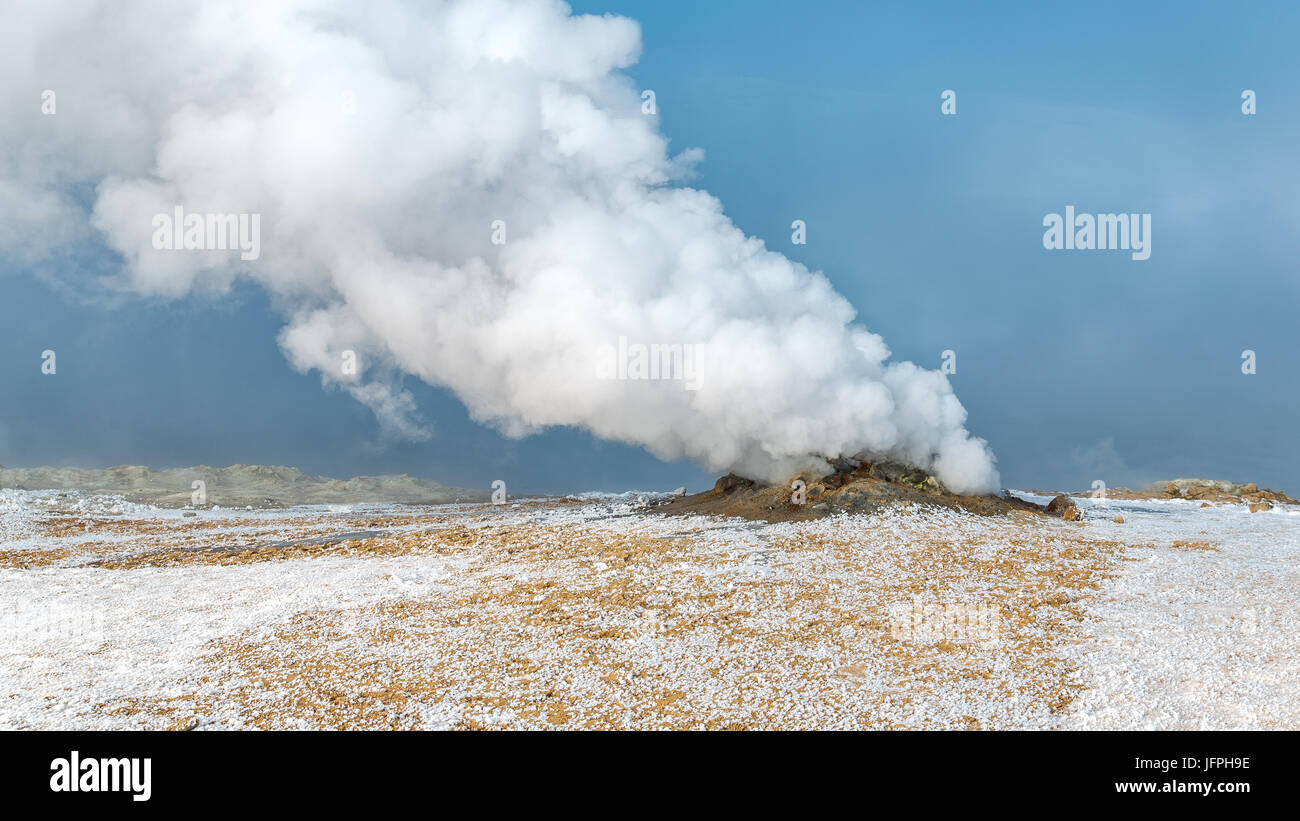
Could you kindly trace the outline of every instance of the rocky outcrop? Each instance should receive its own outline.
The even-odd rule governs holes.
[[[1266,488],[1261,490],[1255,482],[1240,484],[1225,480],[1214,480],[1195,478],[1181,478],[1151,483],[1139,491],[1128,496],[1134,498],[1183,498],[1205,502],[1263,504],[1300,504],[1297,500],[1290,498],[1286,493]]]
[[[1074,521],[1082,518],[1082,511],[1068,495],[1060,494],[1051,499],[1044,511],[1050,515],[1058,516],[1068,521]]]
[[[1300,505],[1300,501],[1293,499],[1283,492],[1266,488],[1262,489],[1255,483],[1237,483],[1225,480],[1216,480],[1193,478],[1180,478],[1151,483],[1136,491],[1123,487],[1115,487],[1099,491],[1080,492],[1072,495],[1093,498],[1105,497],[1120,500],[1158,500],[1183,499],[1201,502],[1200,507],[1210,507],[1212,503],[1224,504],[1271,505]],[[1033,491],[1041,495],[1055,495],[1048,491]]]
[[[1064,494],[1058,494],[1046,506],[1046,512],[1056,515],[1062,515],[1067,508],[1076,506],[1072,499],[1068,496]]]

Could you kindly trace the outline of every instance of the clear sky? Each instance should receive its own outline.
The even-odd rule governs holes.
[[[899,357],[938,369],[944,349],[957,352],[953,386],[970,414],[968,429],[990,441],[1007,487],[1087,488],[1097,478],[1114,487],[1176,476],[1211,476],[1300,491],[1295,421],[1300,405],[1300,347],[1296,333],[1300,109],[1299,6],[1292,3],[1044,4],[617,2],[575,2],[575,12],[614,12],[640,20],[645,52],[632,74],[655,95],[673,150],[699,146],[706,153],[692,184],[719,196],[735,223],[773,248],[825,274]],[[455,397],[407,377],[406,384],[435,433],[427,442],[382,444],[371,411],[290,366],[275,343],[282,319],[261,289],[242,285],[220,303],[196,295],[172,303],[125,296],[114,308],[17,271],[7,260],[0,307],[0,460],[5,466],[276,463],[330,475],[407,472],[473,487],[509,476],[513,492],[703,487],[714,478],[691,464],[664,464],[640,450],[564,429],[514,441],[472,422]],[[1151,213],[1152,257],[1136,262],[1125,252],[1044,250],[1042,220],[1070,204],[1081,212]],[[58,378],[40,374],[40,351],[58,349]],[[790,223],[806,220],[809,242],[792,246]],[[940,114],[943,90],[957,92],[957,115]],[[1257,93],[1257,114],[1241,113],[1243,89]],[[1241,373],[1244,349],[1256,351],[1257,373]],[[93,268],[114,264],[107,250],[102,258],[69,262]]]

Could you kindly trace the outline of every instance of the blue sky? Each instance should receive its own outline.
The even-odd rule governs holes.
[[[970,413],[969,430],[991,442],[1007,486],[1086,488],[1097,478],[1113,486],[1175,476],[1214,476],[1300,491],[1294,419],[1300,403],[1300,346],[1296,343],[1297,136],[1300,132],[1300,73],[1293,41],[1300,12],[1294,4],[991,4],[735,3],[574,3],[575,11],[623,13],[643,23],[644,55],[632,72],[655,96],[673,149],[704,148],[695,184],[719,196],[740,228],[827,276],[899,357],[936,369],[945,348],[957,352],[956,391]],[[0,279],[0,465],[56,465],[281,463],[328,475],[406,472],[475,487],[505,476],[515,492],[705,486],[715,478],[690,464],[663,464],[640,450],[564,429],[515,442],[473,423],[453,396],[408,378],[406,383],[436,433],[428,443],[381,444],[369,410],[290,367],[275,344],[281,318],[261,290],[243,286],[221,304],[195,296],[175,303],[130,299],[109,310],[25,275]],[[1068,205],[1082,212],[1150,212],[1153,224],[1152,258],[1139,262],[1120,252],[1049,252],[1042,247],[1042,218]],[[58,378],[42,377],[39,356],[45,347],[58,350]],[[790,245],[793,219],[808,223],[808,245]],[[943,89],[957,92],[957,116],[939,114]],[[1258,114],[1241,114],[1242,89],[1257,92]],[[1258,373],[1241,374],[1242,350],[1257,351]]]

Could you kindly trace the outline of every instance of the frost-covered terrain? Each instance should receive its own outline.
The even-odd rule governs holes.
[[[1284,507],[1252,514],[1243,505],[1079,499],[1087,514],[1081,523],[1024,515],[984,517],[913,506],[878,514],[782,524],[658,515],[638,495],[437,506],[316,506],[271,510],[162,510],[105,496],[0,490],[0,728],[489,728],[493,727],[626,728],[951,727],[970,728],[1294,728],[1300,725],[1300,655],[1296,633],[1300,510]]]
[[[1108,502],[1104,500],[1077,499],[1088,512],[1090,524],[1099,534],[1129,541],[1120,574],[1105,585],[1103,596],[1089,608],[1089,622],[1074,651],[1082,666],[1078,676],[1083,688],[1065,726],[1082,729],[1157,729],[1300,728],[1300,633],[1294,628],[1300,615],[1300,508],[1285,505],[1252,515],[1246,505],[1217,504],[1206,507],[1193,500]],[[1122,525],[1106,521],[1112,510],[1126,520]],[[1045,497],[1024,497],[1042,503]]]

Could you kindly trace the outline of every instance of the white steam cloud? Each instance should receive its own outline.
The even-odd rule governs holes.
[[[454,391],[476,419],[516,436],[559,425],[579,426],[604,439],[640,444],[662,459],[689,458],[709,468],[780,482],[798,470],[825,468],[822,458],[867,451],[931,469],[953,491],[984,493],[1000,486],[990,449],[964,430],[966,414],[943,374],[888,360],[884,340],[853,323],[855,312],[824,277],[746,237],[725,215],[717,198],[681,184],[703,152],[673,154],[625,70],[640,56],[640,27],[624,17],[573,16],[565,4],[548,0],[362,4],[347,2],[68,2],[4,5],[0,52],[0,254],[35,270],[68,270],[81,248],[108,243],[125,261],[109,282],[129,292],[171,299],[196,291],[220,295],[241,277],[268,288],[288,319],[279,343],[295,368],[315,370],[372,407],[386,429],[411,438],[428,434],[397,378],[403,372]],[[260,259],[241,261],[239,251],[156,251],[152,219],[179,206],[187,213],[261,214]],[[597,379],[597,351],[619,339],[702,346],[694,391],[675,381]],[[490,241],[495,220],[505,222],[506,244]],[[355,375],[339,367],[346,351],[357,352]]]

